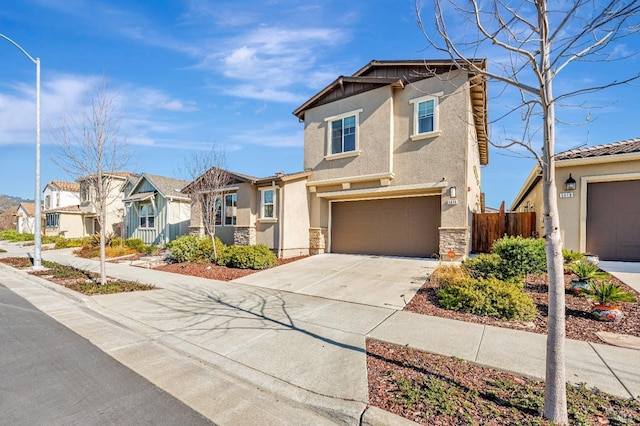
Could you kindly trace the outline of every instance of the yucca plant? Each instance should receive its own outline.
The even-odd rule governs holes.
[[[597,265],[589,263],[582,261],[578,261],[567,265],[566,269],[570,272],[576,275],[580,281],[588,281],[596,279],[607,279],[611,276],[605,272],[599,272],[599,269]]]
[[[572,250],[568,250],[563,248],[562,251],[565,266],[576,262],[582,261],[586,258],[585,257],[584,253],[579,252]]]
[[[596,304],[601,305],[615,305],[624,302],[635,302],[637,299],[635,293],[624,291],[622,287],[610,280],[598,280],[590,282],[590,283],[588,288],[583,291],[583,295]]]

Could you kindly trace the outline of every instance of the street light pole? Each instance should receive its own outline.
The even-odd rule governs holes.
[[[36,65],[36,154],[35,177],[35,197],[34,201],[35,205],[34,250],[33,269],[42,269],[41,260],[41,230],[42,226],[40,180],[40,145],[41,141],[40,108],[40,58],[34,58],[30,55],[18,44],[7,36],[0,34],[0,37],[8,41],[21,51],[24,55]]]

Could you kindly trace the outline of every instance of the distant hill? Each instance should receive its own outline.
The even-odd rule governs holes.
[[[21,197],[17,197],[6,195],[0,195],[0,213],[1,213],[7,210],[11,210],[16,209],[19,204],[23,202],[29,202],[33,203],[35,201],[19,198]]]

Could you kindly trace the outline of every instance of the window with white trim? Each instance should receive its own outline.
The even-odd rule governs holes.
[[[222,201],[220,196],[216,195],[214,200],[215,218],[215,226],[219,226],[222,225]]]
[[[81,201],[86,202],[91,200],[91,198],[90,185],[86,182],[82,182],[80,188],[80,195]]]
[[[58,227],[59,225],[59,214],[46,214],[46,227]]]
[[[45,198],[45,209],[47,209],[51,208],[51,199],[50,195],[46,195]]]
[[[154,228],[155,224],[155,213],[152,205],[150,203],[146,204],[141,204],[139,208],[139,212],[140,226],[142,228]]]
[[[413,130],[412,139],[419,139],[426,137],[437,136],[440,131],[439,127],[438,96],[443,94],[439,93],[433,95],[425,96],[411,100],[410,103],[414,105],[413,122]]]
[[[262,219],[275,219],[275,189],[261,189],[260,217]]]
[[[225,206],[224,217],[225,215],[224,224],[228,226],[236,225],[237,203],[237,195],[238,194],[234,193],[225,195]]]
[[[328,156],[353,153],[352,155],[357,155],[358,151],[358,138],[359,114],[364,110],[360,109],[355,111],[351,111],[343,114],[325,118],[325,120],[328,124],[328,130],[327,153]]]

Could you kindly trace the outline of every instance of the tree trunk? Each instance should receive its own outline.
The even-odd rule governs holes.
[[[555,109],[552,85],[552,75],[550,67],[550,48],[546,2],[540,0],[539,7],[541,46],[541,73],[543,77],[541,95],[541,100],[544,116],[544,152],[542,168],[543,172],[543,188],[545,243],[549,286],[548,317],[548,334],[546,348],[546,360],[544,417],[559,425],[568,425],[565,360],[565,291],[563,269],[562,244],[560,234],[555,177]]]

